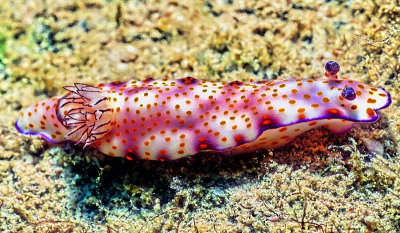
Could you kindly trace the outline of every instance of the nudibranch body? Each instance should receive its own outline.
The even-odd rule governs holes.
[[[331,70],[327,63],[326,77],[315,79],[282,79],[244,83],[236,81],[228,83],[198,80],[190,77],[174,80],[158,80],[148,79],[144,81],[131,80],[124,82],[115,82],[95,87],[83,84],[65,87],[69,92],[65,95],[40,102],[22,112],[16,123],[17,130],[26,134],[37,134],[54,143],[68,140],[92,146],[109,156],[158,160],[171,160],[195,154],[202,151],[218,151],[231,154],[253,151],[262,148],[270,149],[285,145],[298,135],[315,127],[324,126],[337,133],[348,131],[355,122],[372,122],[378,119],[377,110],[387,107],[391,101],[390,96],[385,90],[344,78],[339,79],[335,76],[339,68]]]

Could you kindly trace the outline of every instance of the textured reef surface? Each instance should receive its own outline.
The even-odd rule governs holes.
[[[398,147],[400,140],[399,78],[400,70],[400,7],[398,1],[318,1],[244,1],[232,0],[210,1],[134,1],[94,0],[72,1],[11,0],[0,3],[0,232],[284,232],[400,232],[400,160]],[[13,126],[21,110],[51,97],[64,94],[62,87],[77,83],[97,84],[119,81],[171,78],[176,79],[191,76],[203,80],[225,82],[258,80],[269,81],[281,78],[313,79],[324,76],[324,67],[326,60],[337,60],[341,66],[340,75],[372,86],[384,88],[392,96],[392,105],[379,112],[380,119],[373,123],[357,124],[345,134],[332,134],[328,129],[318,128],[297,137],[287,146],[273,150],[261,150],[231,157],[205,152],[189,158],[166,162],[112,158],[88,147],[84,149],[71,143],[52,145],[40,137],[19,134]]]

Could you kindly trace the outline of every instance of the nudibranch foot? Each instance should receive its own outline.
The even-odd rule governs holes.
[[[43,101],[23,111],[15,124],[20,133],[37,134],[52,142],[61,142],[67,140],[92,146],[103,153],[112,156],[130,159],[137,158],[162,161],[177,159],[201,152],[214,151],[232,154],[254,151],[259,148],[270,149],[284,146],[300,134],[317,127],[325,127],[336,133],[346,132],[357,122],[372,122],[378,119],[377,110],[385,108],[391,103],[390,96],[384,89],[337,76],[341,66],[333,61],[326,65],[326,77],[315,79],[279,79],[267,81],[258,81],[245,83],[240,81],[228,82],[203,81],[190,77],[173,80],[164,79],[160,80],[150,79],[143,81],[130,80],[126,82],[115,82],[107,84],[101,84],[96,87],[84,84],[77,84],[64,88],[69,92],[62,96]]]

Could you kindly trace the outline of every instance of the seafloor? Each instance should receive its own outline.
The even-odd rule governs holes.
[[[400,172],[399,139],[400,8],[399,0],[339,0],[269,1],[229,0],[207,1],[196,0],[178,1],[77,0],[73,1],[39,0],[2,0],[0,7],[0,232],[307,232],[400,232]],[[225,157],[205,154],[174,162],[129,161],[105,156],[91,149],[85,149],[71,144],[51,145],[41,138],[18,134],[13,125],[20,110],[39,101],[64,92],[62,87],[77,82],[93,84],[118,80],[154,78],[181,78],[188,75],[207,80],[268,80],[280,77],[318,77],[324,74],[324,63],[328,60],[337,60],[342,66],[341,76],[346,74],[356,80],[385,88],[392,96],[393,104],[380,112],[381,120],[371,124],[360,124],[344,135],[335,135],[324,129],[316,129],[301,136],[288,146],[278,150],[234,157]]]

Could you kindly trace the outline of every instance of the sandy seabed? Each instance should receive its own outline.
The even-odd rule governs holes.
[[[398,0],[300,1],[247,1],[230,0],[208,1],[160,1],[112,1],[4,0],[0,7],[0,232],[307,232],[400,232],[400,226],[399,87],[400,61],[400,5]],[[342,67],[340,73],[358,81],[385,88],[392,96],[392,106],[379,112],[381,119],[371,124],[358,124],[346,134],[336,136],[325,129],[316,129],[299,137],[285,148],[234,157],[204,154],[173,162],[128,161],[105,156],[91,149],[82,149],[71,144],[51,145],[39,137],[19,135],[13,126],[20,110],[41,100],[64,93],[62,87],[77,82],[92,84],[120,80],[154,78],[181,78],[189,75],[200,79],[223,81],[271,80],[280,77],[316,78],[324,74],[324,65],[327,60],[337,60]]]

